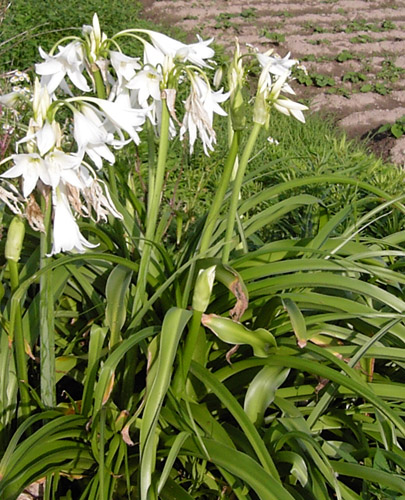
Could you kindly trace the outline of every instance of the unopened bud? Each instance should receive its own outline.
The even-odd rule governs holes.
[[[249,344],[253,349],[254,355],[258,357],[267,357],[271,347],[276,347],[276,342],[272,334],[263,328],[259,328],[253,331],[250,330],[240,323],[214,314],[203,314],[202,319],[202,324],[209,329],[219,338],[224,342],[235,345],[240,344]]]
[[[258,92],[255,101],[253,113],[253,122],[262,125],[266,126],[268,122],[269,118],[269,111],[264,92]]]
[[[192,308],[197,311],[201,312],[205,312],[209,304],[211,294],[215,278],[215,273],[216,267],[215,265],[205,269],[200,270],[195,283],[193,299],[192,304]]]
[[[23,220],[19,216],[14,216],[9,226],[5,248],[5,256],[7,260],[11,260],[15,262],[19,261],[22,249],[25,232],[25,225]]]

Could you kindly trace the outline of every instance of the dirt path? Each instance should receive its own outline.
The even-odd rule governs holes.
[[[194,40],[197,33],[204,37],[215,37],[216,42],[230,49],[236,36],[241,44],[249,43],[263,50],[274,48],[282,57],[289,51],[306,66],[309,76],[302,74],[294,84],[297,94],[310,100],[311,110],[332,113],[339,126],[343,127],[351,137],[364,137],[384,123],[392,123],[405,114],[405,0],[254,0],[144,0],[145,16],[159,23],[178,26],[190,33],[190,40]],[[400,164],[405,164],[405,139],[397,140],[381,134],[373,139],[372,148]]]

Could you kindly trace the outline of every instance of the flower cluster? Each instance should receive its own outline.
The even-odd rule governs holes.
[[[26,135],[16,143],[16,153],[1,162],[12,161],[14,165],[0,176],[4,179],[21,178],[23,198],[27,201],[26,217],[32,227],[41,231],[45,229],[35,190],[53,204],[53,243],[51,254],[67,251],[84,252],[86,248],[95,247],[80,232],[76,216],[84,216],[106,221],[108,216],[121,217],[113,202],[102,172],[104,161],[111,166],[115,163],[115,151],[132,141],[138,145],[143,126],[148,119],[158,135],[174,136],[178,124],[180,140],[188,137],[191,154],[198,137],[206,154],[213,150],[217,138],[213,125],[214,114],[227,115],[221,106],[231,94],[231,106],[239,105],[243,71],[238,49],[235,61],[235,71],[231,72],[229,92],[213,91],[205,70],[212,67],[214,52],[210,45],[212,41],[199,38],[196,43],[186,44],[154,31],[130,28],[109,39],[101,30],[96,13],[92,25],[83,27],[82,36],[65,38],[66,45],[56,44],[48,54],[41,47],[39,51],[43,60],[34,67],[37,75],[31,100],[32,113]],[[290,68],[297,62],[287,57],[283,59],[272,58],[269,54],[256,54],[263,69],[259,84],[259,93],[264,102],[303,121],[302,111],[305,107],[279,96],[281,91],[293,92],[288,83]],[[122,36],[130,36],[140,41],[143,47],[143,57],[132,57],[123,53],[118,42]],[[180,122],[176,110],[176,98],[178,86],[186,82],[190,91],[184,103],[184,115]],[[0,97],[0,104],[13,107],[16,100],[26,97],[16,90]],[[9,192],[6,202],[0,191],[0,196],[10,207],[21,206],[21,197]],[[168,130],[161,131],[163,106],[168,108],[170,117]],[[71,127],[61,126],[58,120],[62,108],[71,118]]]

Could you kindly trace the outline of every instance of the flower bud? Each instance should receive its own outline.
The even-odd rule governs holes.
[[[193,299],[192,304],[192,308],[197,311],[201,312],[205,312],[209,304],[211,294],[214,282],[216,266],[215,265],[205,269],[200,270],[195,283]]]
[[[258,92],[255,100],[253,112],[253,122],[262,125],[266,126],[269,120],[269,112],[265,94],[264,92]]]
[[[23,243],[25,232],[25,225],[23,220],[19,216],[14,216],[9,226],[5,248],[5,256],[7,260],[11,260],[15,262],[19,261]]]
[[[259,328],[253,331],[250,330],[240,323],[214,314],[203,314],[202,319],[202,324],[209,329],[219,338],[224,342],[235,345],[240,344],[249,344],[253,349],[254,355],[258,357],[267,357],[271,347],[276,347],[276,342],[272,334],[263,328]]]

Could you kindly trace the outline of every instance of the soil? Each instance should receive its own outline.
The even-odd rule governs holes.
[[[190,42],[195,40],[197,33],[204,38],[214,37],[216,43],[224,46],[225,50],[231,52],[236,36],[241,46],[248,43],[263,51],[272,48],[283,57],[288,52],[303,63],[310,77],[305,84],[296,80],[293,85],[298,97],[309,103],[311,111],[326,114],[334,118],[338,126],[345,130],[350,138],[364,138],[373,152],[400,165],[405,166],[405,138],[394,139],[390,133],[380,134],[376,133],[382,124],[393,123],[405,114],[405,0],[238,0],[143,0],[144,16],[159,24],[178,27],[189,33]]]

